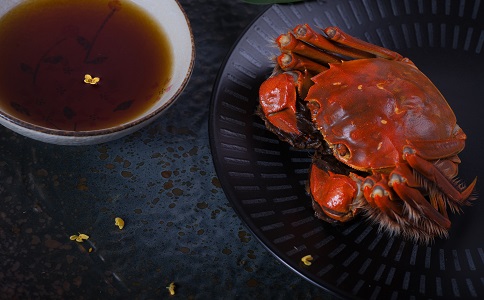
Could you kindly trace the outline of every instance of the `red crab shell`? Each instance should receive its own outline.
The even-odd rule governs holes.
[[[430,242],[435,236],[445,237],[451,225],[446,208],[455,212],[472,201],[476,179],[468,186],[456,179],[460,160],[457,155],[464,149],[466,136],[456,122],[456,117],[444,97],[428,78],[408,59],[395,52],[357,39],[334,27],[324,29],[325,37],[304,24],[296,26],[293,31],[283,34],[276,39],[281,51],[272,75],[262,83],[259,92],[260,107],[257,112],[265,122],[267,128],[294,147],[316,149],[309,173],[308,188],[317,217],[330,222],[347,222],[360,212],[392,235],[402,234],[406,238],[421,242]]]
[[[398,162],[403,162],[402,151],[405,146],[415,144],[419,146],[424,145],[428,141],[444,141],[454,138],[457,133],[465,136],[456,123],[456,117],[441,93],[426,76],[410,63],[375,58],[346,61],[339,64],[331,64],[329,69],[312,78],[314,83],[305,99],[312,114],[312,118],[328,143],[333,146],[336,158],[356,169],[365,170],[391,168]],[[436,156],[429,159],[436,159],[453,155],[444,149],[438,149]],[[349,152],[340,153],[335,145],[344,145]]]

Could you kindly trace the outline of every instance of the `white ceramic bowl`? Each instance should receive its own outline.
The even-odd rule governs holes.
[[[175,101],[186,85],[193,70],[195,53],[194,41],[189,21],[180,4],[175,0],[123,0],[132,1],[146,10],[160,25],[170,41],[173,53],[173,70],[169,88],[151,108],[139,117],[126,123],[110,128],[88,131],[75,131],[57,130],[31,124],[0,111],[0,124],[20,134],[33,139],[49,143],[61,145],[84,145],[95,144],[110,141],[127,135],[145,126],[154,120]],[[24,0],[1,0],[0,5],[0,17],[16,5]]]

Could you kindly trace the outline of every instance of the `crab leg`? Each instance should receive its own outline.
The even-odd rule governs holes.
[[[294,53],[283,53],[277,57],[277,61],[279,65],[282,69],[286,71],[291,70],[298,70],[302,72],[306,70],[312,73],[318,74],[328,69],[328,67],[324,66],[305,57],[298,55]]]
[[[342,59],[338,57],[321,51],[315,48],[309,44],[303,42],[299,40],[291,33],[287,33],[279,36],[276,40],[276,42],[281,50],[284,52],[288,52],[295,53],[302,55],[308,58],[321,64],[334,63],[339,63]]]
[[[454,178],[458,173],[458,165],[461,161],[457,155],[455,155],[451,157],[446,159],[439,160],[433,164],[448,178]]]
[[[397,163],[394,171],[390,175],[389,186],[393,187],[394,183],[400,183],[404,182],[408,187],[418,189],[422,187],[417,181],[413,173],[408,164],[402,163]],[[430,201],[432,206],[437,210],[445,217],[447,217],[446,203],[442,197],[438,197],[435,195],[430,197]],[[414,210],[419,211],[420,209],[416,203],[412,201],[407,202]]]
[[[365,180],[363,187],[363,193],[370,205],[378,207],[384,214],[394,221],[396,222],[397,216],[401,216],[402,212],[402,207],[397,201],[393,201],[392,198],[393,198],[392,193],[388,188],[387,180],[383,178],[373,185],[373,184],[369,182],[375,182],[372,180]]]
[[[407,185],[402,181],[395,180],[392,184],[393,189],[400,198],[407,203],[414,209],[417,207],[427,218],[433,221],[443,228],[449,229],[451,224],[450,220],[445,216],[439,213],[425,198],[418,190]]]
[[[463,191],[458,191],[450,181],[450,180],[443,175],[433,164],[417,156],[412,149],[405,148],[404,151],[404,156],[407,162],[412,168],[431,181],[435,183],[438,188],[446,195],[455,202],[462,204],[465,204],[468,199],[471,195],[474,189],[477,179],[476,177],[471,184]]]
[[[417,183],[411,170],[406,164],[398,163],[396,168],[390,175],[389,184],[401,199],[410,205],[414,210],[422,212],[427,217],[445,228],[450,228],[450,222],[447,216],[447,212],[445,208],[445,203],[442,199],[434,205],[430,204],[417,188],[421,187]]]
[[[412,171],[404,164],[398,164],[396,169],[391,173],[389,182],[388,183],[393,189],[400,199],[401,199],[410,205],[414,210],[422,212],[428,219],[432,220],[444,228],[450,228],[450,222],[447,216],[440,214],[437,208],[433,207],[416,187],[419,185],[414,181]]]
[[[440,189],[438,190],[431,188],[428,189],[430,202],[434,208],[438,210],[440,213],[446,217],[448,216],[447,211],[447,206],[448,204],[453,211],[459,211],[461,205],[466,203],[454,202],[450,202],[448,196],[443,193]],[[392,173],[392,184],[395,179],[405,178],[405,181],[408,186],[418,189],[422,188],[421,184],[417,182],[413,172],[410,168],[408,164],[404,164],[398,163],[396,169]],[[457,156],[450,158],[446,160],[440,161],[435,164],[436,168],[449,178],[451,178],[457,174],[457,168],[456,163],[460,162]]]
[[[391,60],[397,60],[399,61],[403,59],[402,55],[396,52],[390,50],[361,40],[351,36],[342,31],[337,27],[329,27],[324,30],[329,39],[346,46],[362,51],[373,54],[379,57]]]
[[[448,157],[457,154],[463,150],[465,146],[465,142],[466,136],[453,137],[445,140],[427,141],[411,141],[409,142],[413,149],[418,153],[421,158],[429,160]]]
[[[293,31],[294,34],[297,39],[305,42],[323,50],[335,53],[355,59],[366,58],[370,58],[374,56],[371,54],[354,49],[348,48],[344,48],[335,44],[331,42],[325,37],[321,34],[315,31],[307,24],[302,24],[304,25],[299,25],[294,28]]]

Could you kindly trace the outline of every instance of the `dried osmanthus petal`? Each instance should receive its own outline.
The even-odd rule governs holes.
[[[171,296],[175,295],[175,286],[174,282],[171,282],[168,287],[165,287],[168,289],[169,293]]]
[[[81,239],[85,240],[89,239],[89,236],[85,234],[80,233],[79,236]]]
[[[307,255],[303,257],[302,256],[301,261],[305,264],[303,265],[310,266],[312,263],[313,257],[311,255]]]
[[[71,240],[74,240],[78,242],[83,242],[85,240],[89,239],[89,236],[85,234],[79,233],[79,235],[72,235],[68,238]]]
[[[98,77],[93,77],[89,74],[85,74],[84,77],[84,83],[92,84],[93,85],[97,84],[100,80],[100,78]]]
[[[124,220],[118,217],[116,217],[115,220],[115,225],[119,227],[119,229],[123,229],[125,223]]]

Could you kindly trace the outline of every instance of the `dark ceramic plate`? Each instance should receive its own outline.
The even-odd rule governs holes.
[[[469,183],[475,176],[484,179],[484,145],[482,136],[484,109],[484,5],[480,0],[442,1],[423,1],[419,0],[389,1],[348,0],[344,1],[313,1],[292,5],[274,5],[261,15],[240,38],[223,65],[213,92],[210,123],[211,143],[216,169],[226,195],[240,216],[265,246],[286,265],[308,280],[335,295],[347,298],[393,299],[424,298],[484,298],[484,203],[479,199],[461,215],[451,216],[452,226],[448,240],[437,240],[431,245],[419,245],[379,233],[377,227],[360,218],[344,225],[330,225],[314,217],[309,197],[304,193],[311,153],[294,150],[267,131],[260,120],[254,115],[259,85],[269,74],[272,68],[269,58],[278,52],[271,41],[278,35],[300,23],[308,23],[315,27],[338,26],[351,34],[373,43],[395,50],[410,58],[440,89],[456,113],[459,124],[469,136],[466,148],[461,154],[460,178]],[[300,259],[308,253],[315,258],[310,267],[302,266]]]

